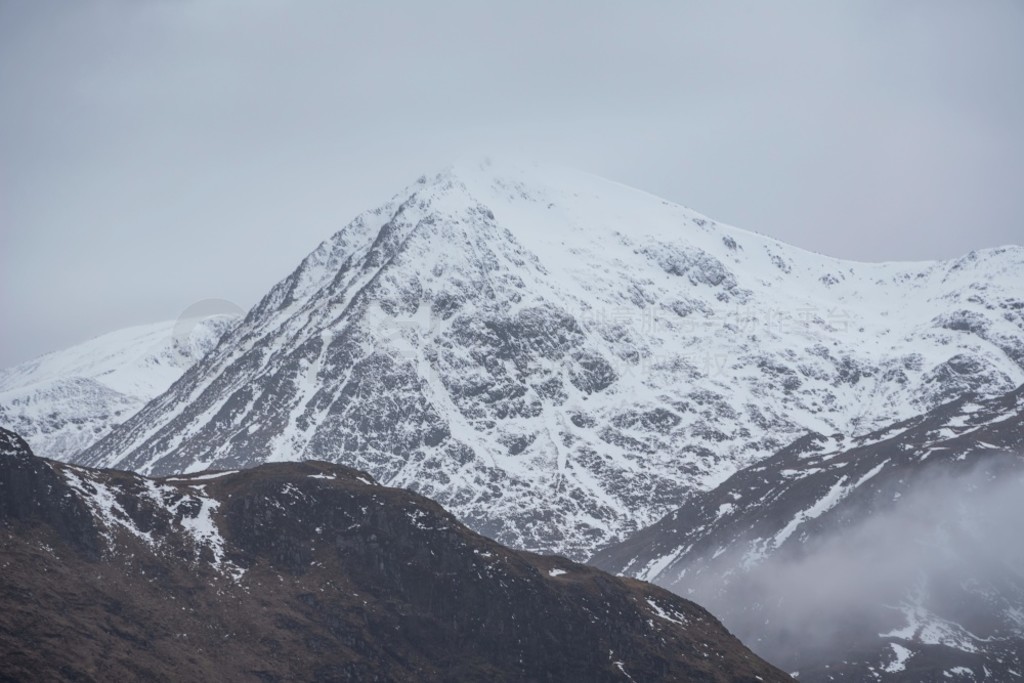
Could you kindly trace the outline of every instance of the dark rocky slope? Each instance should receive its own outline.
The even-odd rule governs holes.
[[[359,471],[320,462],[271,464],[237,473],[203,474],[155,480],[128,473],[75,467],[34,457],[19,436],[0,431],[0,680],[454,681],[781,681],[789,678],[754,655],[702,608],[650,584],[615,577],[565,559],[513,551],[468,530],[438,505],[411,492],[379,486]]]

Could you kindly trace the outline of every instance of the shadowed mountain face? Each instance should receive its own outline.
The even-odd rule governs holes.
[[[1024,517],[1024,387],[994,399],[966,397],[860,438],[810,435],[755,466],[742,470],[713,490],[693,496],[686,504],[654,525],[596,554],[590,562],[604,569],[652,581],[705,604],[758,653],[808,681],[1010,681],[1024,677],[1024,539],[1018,526]]]
[[[970,390],[999,394],[1024,382],[1024,307],[1019,286],[1024,249],[1008,246],[941,263],[863,264],[827,258],[714,222],[686,208],[590,175],[549,169],[508,167],[469,162],[416,184],[379,208],[362,215],[313,252],[263,299],[214,351],[138,415],[76,459],[76,463],[164,475],[213,468],[245,468],[272,461],[311,459],[343,463],[369,472],[384,484],[412,488],[439,501],[474,529],[513,547],[558,552],[579,558],[662,517],[694,490],[706,489],[809,431],[863,433],[917,414]]]
[[[383,487],[355,469],[319,462],[267,465],[241,472],[209,473],[155,480],[128,473],[86,469],[35,458],[17,435],[0,429],[0,677],[5,680],[446,681],[783,681],[789,677],[756,657],[700,607],[652,585],[615,577],[565,559],[512,551],[471,532],[433,502],[406,491]]]

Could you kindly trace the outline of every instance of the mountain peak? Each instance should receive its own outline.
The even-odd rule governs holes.
[[[583,557],[600,545],[655,520],[693,490],[709,487],[809,431],[862,433],[928,409],[965,390],[998,393],[1024,382],[1023,320],[1015,271],[984,281],[978,264],[861,264],[823,257],[723,225],[679,205],[595,176],[551,167],[474,159],[461,161],[361,215],[310,254],[290,276],[278,284],[189,376],[80,458],[84,464],[122,467],[153,474],[251,466],[268,461],[314,459],[351,464],[389,485],[407,486],[441,501],[474,527],[510,545]],[[1020,256],[1008,251],[999,257],[1009,264]]]

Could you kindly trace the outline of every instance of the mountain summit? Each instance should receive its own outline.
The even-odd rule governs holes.
[[[387,485],[407,487],[438,500],[476,530],[512,546],[584,557],[595,548],[653,522],[697,489],[706,489],[806,433],[864,433],[922,412],[969,390],[983,396],[1007,391],[1024,382],[1024,307],[1018,275],[1024,270],[1024,248],[1014,247],[978,252],[947,262],[865,264],[824,257],[721,224],[684,207],[597,177],[565,170],[498,165],[486,160],[465,163],[420,180],[377,209],[364,213],[311,253],[290,276],[275,286],[218,347],[161,396],[77,459],[79,463],[160,475],[301,459],[335,461],[368,471]]]

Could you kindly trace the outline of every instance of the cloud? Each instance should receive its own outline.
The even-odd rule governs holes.
[[[681,581],[674,589],[706,606],[748,645],[774,663],[789,668],[833,662],[878,650],[879,633],[894,633],[909,640],[915,638],[907,619],[939,618],[951,624],[964,625],[981,639],[1014,627],[1012,615],[1005,613],[1024,599],[1024,539],[1017,528],[1024,512],[1024,478],[1020,457],[990,458],[966,474],[955,476],[939,470],[924,470],[889,508],[853,516],[857,523],[844,527],[834,524],[810,539],[795,552],[773,556],[747,573],[739,570],[724,584],[718,571],[713,578]]]

